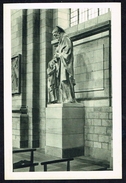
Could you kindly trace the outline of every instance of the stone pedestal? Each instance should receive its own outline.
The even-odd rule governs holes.
[[[48,154],[59,157],[63,158],[79,156],[85,155],[84,154],[84,109],[82,104],[76,103],[71,103],[67,104],[51,104],[47,106],[46,111],[46,146],[45,150],[46,154]]]

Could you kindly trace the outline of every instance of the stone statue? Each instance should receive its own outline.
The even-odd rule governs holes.
[[[51,59],[53,60],[49,61],[47,70],[48,80],[48,102],[51,103],[57,103],[59,97],[57,96],[59,95],[58,92],[59,88],[59,84],[57,83],[59,83],[59,79],[57,78],[58,66],[55,59]]]
[[[56,65],[57,63],[57,68],[55,71],[57,80],[59,81],[57,87],[58,85],[59,90],[59,94],[57,99],[57,103],[59,101],[65,103],[72,103],[76,102],[74,90],[75,81],[74,77],[73,62],[73,47],[72,43],[70,39],[66,34],[65,32],[61,27],[57,26],[56,26],[52,33],[55,38],[58,39],[58,45],[55,51],[54,58]]]

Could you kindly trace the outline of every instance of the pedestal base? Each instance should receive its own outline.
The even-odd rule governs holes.
[[[84,132],[84,109],[82,104],[74,103],[70,103],[72,104],[51,104],[47,106],[46,111],[46,146],[45,150],[46,154],[48,154],[59,157],[64,158],[71,157],[80,156],[84,155],[84,138],[83,140]]]

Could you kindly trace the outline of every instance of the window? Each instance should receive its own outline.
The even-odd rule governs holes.
[[[70,19],[70,25],[71,27],[78,24],[94,18],[100,15],[107,13],[109,10],[109,8],[89,8],[91,9],[87,8],[82,8],[84,9],[70,9],[70,16],[71,14]]]
[[[71,26],[77,25],[78,23],[78,9],[71,9]]]

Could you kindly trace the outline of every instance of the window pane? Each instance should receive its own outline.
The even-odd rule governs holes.
[[[81,23],[87,21],[87,8],[83,8],[85,9],[79,9],[79,23]]]
[[[71,12],[77,11],[77,9],[71,9]]]
[[[77,25],[78,21],[78,9],[71,9],[71,26]]]
[[[99,8],[99,15],[100,15],[104,14],[108,12],[108,8]]]
[[[89,11],[88,15],[88,19],[90,19],[94,18],[98,16],[98,8],[92,8],[87,11]]]
[[[77,16],[77,9],[71,9],[71,18]]]

